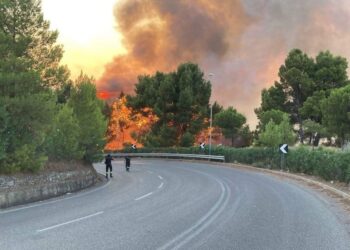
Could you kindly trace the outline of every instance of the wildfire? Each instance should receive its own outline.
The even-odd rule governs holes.
[[[111,93],[106,91],[101,91],[97,93],[97,97],[103,100],[107,100],[107,99],[111,98]]]
[[[111,113],[108,127],[107,136],[108,141],[104,149],[111,151],[121,149],[131,144],[135,144],[139,147],[143,146],[140,142],[145,134],[150,131],[151,126],[159,119],[152,112],[150,108],[143,109],[142,112],[136,112],[127,106],[127,98],[124,96],[112,102],[111,109]],[[209,143],[210,128],[206,128],[196,135],[195,144],[199,144],[203,142],[207,144]],[[222,144],[224,139],[224,138],[219,128],[213,126],[212,131],[212,144]],[[148,116],[144,116],[144,114],[149,114]],[[205,122],[208,123],[207,119]]]
[[[107,150],[116,150],[121,149],[128,144],[135,144],[140,147],[143,144],[139,143],[141,137],[148,132],[152,124],[156,122],[159,119],[154,115],[153,115],[150,109],[144,109],[142,113],[147,113],[150,115],[146,116],[140,113],[135,113],[131,108],[127,107],[127,100],[125,96],[123,96],[112,103],[110,119],[108,127],[107,136],[108,141],[105,148]]]

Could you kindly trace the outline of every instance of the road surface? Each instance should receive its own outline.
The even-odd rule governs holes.
[[[158,249],[239,249],[280,250],[285,249],[350,250],[350,237],[344,224],[325,201],[312,191],[300,186],[264,174],[200,163],[159,160],[133,160],[130,173],[125,172],[122,162],[117,161],[113,162],[114,178],[99,187],[51,200],[8,209],[0,211],[0,249]],[[96,168],[103,173],[103,164],[97,164]]]

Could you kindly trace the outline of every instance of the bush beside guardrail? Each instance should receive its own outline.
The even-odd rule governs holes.
[[[301,146],[289,150],[289,153],[285,157],[286,161],[285,168],[292,172],[305,174],[319,176],[328,181],[333,180],[350,183],[350,153],[319,148],[314,150],[310,148]],[[280,169],[280,154],[277,148],[266,148],[260,147],[242,148],[220,147],[213,147],[211,151],[212,155],[224,155],[226,162],[249,164],[261,168]],[[204,152],[198,147],[193,147],[189,148],[141,148],[136,151],[139,153],[172,153],[195,154],[208,154],[208,149]],[[131,149],[126,149],[118,152],[136,152]]]

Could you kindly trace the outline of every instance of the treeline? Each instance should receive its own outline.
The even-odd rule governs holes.
[[[332,137],[336,139],[335,145],[343,146],[350,136],[350,87],[347,72],[348,64],[345,58],[332,55],[329,51],[321,52],[314,58],[297,49],[293,49],[288,55],[284,63],[279,70],[279,79],[270,88],[262,90],[261,97],[261,106],[254,110],[260,122],[255,131],[251,131],[246,123],[245,116],[232,107],[224,108],[216,102],[212,105],[213,113],[213,125],[227,138],[231,138],[231,145],[234,146],[235,139],[240,138],[243,142],[239,146],[251,146],[249,145],[275,147],[282,143],[287,143],[292,145],[299,140],[301,144],[311,144],[318,146],[320,138],[327,138],[330,145]],[[180,64],[176,72],[166,73],[158,72],[152,76],[140,76],[136,87],[135,96],[128,96],[128,104],[134,111],[144,113],[143,110],[148,107],[159,119],[150,130],[134,137],[145,146],[156,147],[183,146],[192,146],[198,133],[209,128],[211,85],[197,65],[190,63]]]
[[[102,112],[106,104],[96,98],[96,90],[93,79],[82,74],[74,81],[70,80],[69,70],[60,64],[64,49],[57,42],[58,32],[49,30],[49,23],[43,19],[40,1],[30,0],[0,1],[0,143],[0,172],[9,173],[19,171],[36,171],[43,168],[48,159],[57,161],[64,160],[84,160],[90,162],[94,160],[94,156],[103,150],[106,127],[106,119]]]
[[[279,70],[279,76],[280,80],[275,82],[273,86],[268,89],[264,89],[261,96],[262,100],[261,106],[255,111],[260,121],[256,132],[257,144],[267,146],[275,146],[279,143],[286,143],[293,144],[297,139],[303,144],[309,144],[318,145],[321,138],[336,138],[336,146],[343,146],[349,140],[350,132],[350,87],[347,72],[348,64],[346,59],[342,57],[333,55],[328,51],[320,52],[314,59],[300,50],[294,49],[288,55],[284,63]],[[296,136],[293,132],[293,129],[297,132]]]
[[[141,130],[136,131],[132,134],[133,138],[146,147],[168,147],[173,146],[188,147],[194,145],[197,136],[205,131],[208,135],[208,130],[210,123],[210,109],[212,109],[212,114],[214,118],[214,126],[219,127],[225,136],[231,138],[232,143],[237,136],[241,136],[246,141],[245,145],[250,145],[252,134],[246,124],[246,118],[231,106],[225,109],[215,101],[211,107],[209,102],[211,94],[211,84],[197,64],[189,63],[184,63],[179,65],[176,71],[168,73],[158,72],[150,77],[150,75],[140,76],[138,82],[135,86],[135,95],[131,96],[127,96],[127,104],[133,111],[133,113],[141,114],[145,117],[157,116],[148,130]],[[115,127],[111,118],[109,126],[111,128]],[[133,114],[129,117],[132,121]],[[123,128],[123,123],[118,125]]]

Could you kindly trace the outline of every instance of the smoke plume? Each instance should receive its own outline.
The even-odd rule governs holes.
[[[278,79],[278,70],[290,49],[299,48],[314,57],[320,50],[329,50],[334,54],[350,57],[350,34],[347,30],[350,25],[350,7],[348,0],[225,0],[219,1],[201,0],[122,0],[117,3],[114,11],[118,31],[123,35],[123,44],[127,52],[123,55],[116,56],[113,61],[106,66],[105,72],[98,82],[98,90],[116,95],[120,92],[132,93],[138,76],[142,74],[152,74],[157,71],[173,71],[179,63],[190,61],[198,63],[206,73],[215,73],[211,80],[213,86],[212,93],[212,101],[216,100],[225,106],[233,106],[246,115],[250,124],[254,125],[256,120],[253,110],[260,105],[260,93],[262,89],[271,85]]]

